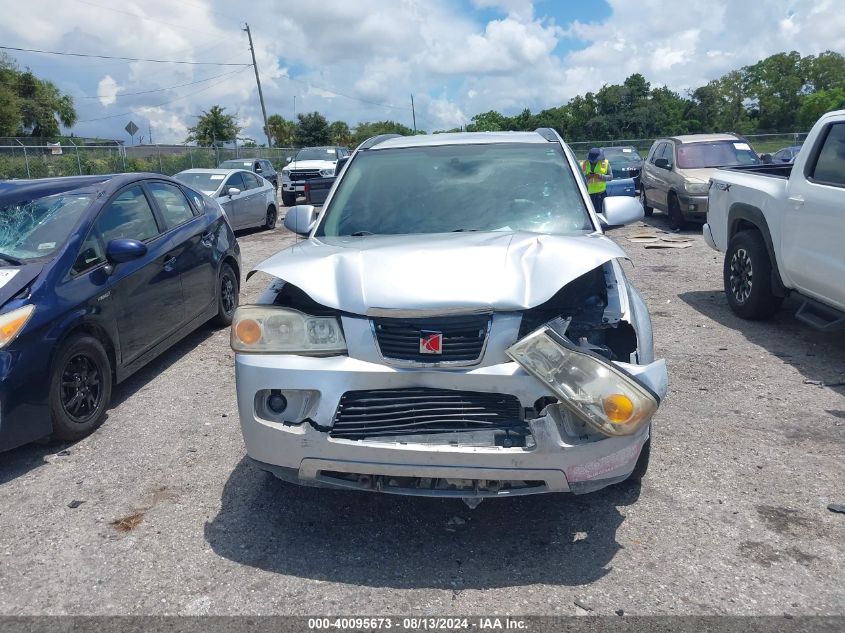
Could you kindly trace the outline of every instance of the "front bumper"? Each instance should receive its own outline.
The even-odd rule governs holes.
[[[295,356],[236,354],[236,379],[240,421],[248,455],[262,467],[282,478],[302,484],[352,488],[411,495],[473,497],[509,496],[545,492],[590,492],[628,478],[650,433],[648,424],[631,437],[600,438],[576,433],[557,407],[547,407],[542,415],[526,421],[534,441],[528,448],[461,444],[460,433],[455,433],[453,442],[433,443],[399,437],[352,440],[331,437],[329,431],[341,398],[347,391],[423,388],[510,394],[518,398],[524,409],[533,410],[535,401],[549,394],[545,386],[512,361],[464,370],[404,369],[348,357],[316,358]],[[261,405],[261,394],[280,389],[303,422],[295,423],[270,420]]]
[[[679,192],[678,198],[682,214],[686,219],[701,220],[706,220],[708,204],[708,195],[690,195]]]
[[[305,181],[292,181],[282,179],[282,187],[283,191],[289,192],[304,193],[305,189]]]

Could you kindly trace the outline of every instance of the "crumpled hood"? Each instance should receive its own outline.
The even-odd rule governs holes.
[[[36,264],[27,264],[17,267],[0,267],[0,306],[5,305],[10,299],[16,295],[29,284],[36,279],[43,269],[43,264],[38,263]]]
[[[502,311],[526,309],[541,304],[550,298],[565,284],[612,259],[627,257],[621,248],[603,235],[564,236],[518,232],[473,232],[448,234],[319,238],[305,240],[282,251],[258,265],[251,273],[261,271],[297,286],[320,304],[355,314],[366,314],[392,310],[449,311],[489,309]]]

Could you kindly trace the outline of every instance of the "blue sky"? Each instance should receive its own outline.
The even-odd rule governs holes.
[[[719,0],[702,3],[668,3],[663,0],[355,0],[286,1],[250,0],[27,0],[5,14],[0,29],[0,42],[8,46],[120,56],[249,64],[250,59],[242,23],[245,18],[252,28],[268,111],[292,118],[294,97],[299,112],[316,110],[354,126],[357,122],[390,119],[411,125],[410,94],[415,94],[418,127],[429,131],[465,125],[474,114],[494,109],[508,113],[560,105],[572,97],[640,71],[650,81],[682,92],[787,47],[810,55],[827,49],[845,51],[845,15],[832,0],[804,3],[793,0],[766,0],[753,3]],[[252,68],[93,60],[15,52],[18,63],[51,80],[75,98],[80,121],[72,130],[77,134],[129,139],[122,129],[131,118],[157,142],[181,142],[197,114],[216,103],[237,114],[246,135],[261,141],[261,116]]]

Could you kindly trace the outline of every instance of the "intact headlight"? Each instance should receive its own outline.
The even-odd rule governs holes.
[[[332,177],[335,175],[335,171],[334,167],[329,169],[323,169],[319,171],[320,175],[323,177]]]
[[[684,186],[687,192],[691,194],[707,194],[710,186],[709,183],[697,183],[687,182]]]
[[[621,436],[633,434],[649,420],[657,410],[659,402],[657,396],[633,377],[606,361],[584,350],[579,349],[566,339],[548,328],[542,328],[523,338],[506,351],[510,357],[551,389],[571,411],[602,433],[609,436]]]
[[[290,176],[290,170],[288,169],[283,169],[282,172],[283,176],[288,177]]]
[[[333,355],[345,353],[347,349],[344,336],[337,318],[331,317],[315,317],[294,310],[262,305],[249,305],[236,308],[231,328],[231,347],[235,352],[256,353],[277,353],[311,355]]]

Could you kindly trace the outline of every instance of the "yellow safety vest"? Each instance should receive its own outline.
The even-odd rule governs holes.
[[[589,175],[591,173],[596,173],[603,176],[607,175],[609,168],[609,161],[606,159],[595,164],[595,169],[593,169],[589,161],[586,160],[581,162],[581,167],[582,171],[585,175]],[[588,182],[588,193],[591,194],[603,193],[606,189],[606,182],[603,180],[595,182]]]

